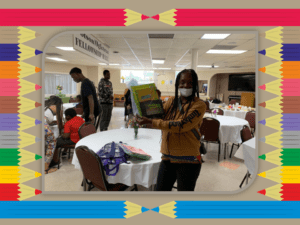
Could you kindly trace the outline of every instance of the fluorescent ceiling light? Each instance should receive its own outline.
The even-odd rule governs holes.
[[[74,51],[76,50],[72,47],[56,47],[56,48],[66,51]]]
[[[56,61],[68,61],[66,60],[54,57],[45,57],[48,59]]]
[[[164,64],[165,60],[152,60],[152,63],[155,64]]]
[[[100,65],[108,65],[105,63],[97,63]]]
[[[152,69],[161,70],[171,70],[171,68],[154,68]]]
[[[212,54],[241,54],[247,51],[248,50],[216,50],[212,49],[208,51],[205,53]]]
[[[108,64],[111,66],[116,66],[121,64]]]
[[[213,65],[198,65],[197,67],[207,68],[211,68],[212,66]],[[216,66],[214,66],[215,68],[220,67],[215,65]]]
[[[227,38],[230,34],[205,34],[200,38],[203,39],[223,39]]]

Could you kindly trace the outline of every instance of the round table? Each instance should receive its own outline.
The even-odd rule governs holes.
[[[79,103],[64,103],[63,106],[63,111],[64,111],[69,108],[73,108]]]
[[[210,109],[223,107],[224,103],[220,103],[218,104],[209,102],[209,105]]]
[[[161,130],[153,129],[140,128],[138,132],[138,139],[134,140],[134,129],[129,128],[127,129],[118,129],[101,132],[94,134],[88,136],[80,140],[76,145],[76,147],[81,146],[86,146],[93,151],[97,152],[106,144],[113,141],[117,143],[121,141],[121,142],[126,143],[131,146],[141,149],[151,156],[150,160],[142,162],[138,162],[130,161],[130,164],[121,164],[118,173],[114,176],[107,176],[107,181],[112,184],[121,183],[126,185],[131,186],[135,184],[144,186],[144,187],[148,188],[152,185],[156,184],[157,176],[160,162],[161,162],[160,144],[161,136]],[[80,169],[80,165],[76,153],[74,153],[72,162],[75,166],[75,168]]]
[[[245,162],[245,164],[250,174],[254,174],[255,170],[256,162],[256,154],[255,141],[256,141],[255,137],[245,142],[241,145],[237,151],[234,156],[238,158],[243,159]]]
[[[248,126],[250,127],[249,123],[245,119],[241,119],[236,117],[224,116],[218,115],[215,117],[208,113],[207,113],[203,116],[206,117],[211,117],[218,120],[220,123],[219,136],[221,144],[230,143],[228,142],[235,143],[241,143],[242,141],[240,136],[240,132],[242,129],[244,125]]]
[[[224,116],[228,116],[235,117],[242,119],[245,119],[246,115],[248,111],[242,111],[244,110],[238,111],[226,110],[222,110],[224,111]]]

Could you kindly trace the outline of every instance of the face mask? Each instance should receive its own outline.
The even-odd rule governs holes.
[[[184,88],[179,88],[179,90],[182,96],[187,97],[191,96],[193,91],[193,88],[186,89]]]

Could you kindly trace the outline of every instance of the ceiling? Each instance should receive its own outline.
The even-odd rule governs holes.
[[[176,33],[172,39],[154,38],[149,38],[147,33],[131,34],[117,34],[94,34],[92,35],[110,47],[109,62],[120,64],[120,66],[105,66],[105,68],[134,69],[169,68],[173,70],[180,70],[184,68],[191,68],[191,49],[198,49],[198,65],[212,65],[213,63],[221,69],[244,69],[248,68],[255,69],[255,38],[255,34],[237,33],[229,35],[226,39],[219,40],[205,39],[201,39],[204,33]],[[66,63],[90,66],[99,66],[99,61],[78,51],[66,51],[55,48],[58,47],[73,47],[73,34],[65,34],[60,36],[51,43],[45,52],[47,58],[49,53],[59,54],[61,56],[52,56],[68,60],[67,62],[57,62],[59,63]],[[210,49],[220,49],[247,50],[247,52],[240,54],[211,54],[205,53]],[[166,59],[164,64],[152,64],[151,59],[160,58]],[[198,70],[208,70],[212,68],[198,68]],[[56,62],[46,58],[45,62]],[[112,53],[117,50],[120,53]],[[148,33],[153,34],[153,32]]]

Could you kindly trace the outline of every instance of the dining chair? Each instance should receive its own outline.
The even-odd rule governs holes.
[[[84,188],[84,191],[89,191],[95,187],[101,190],[102,191],[123,191],[129,188],[129,186],[120,183],[114,184],[109,184],[106,178],[105,173],[102,162],[99,156],[94,152],[87,147],[85,146],[80,146],[75,149],[83,174],[83,182],[82,184]],[[134,188],[130,191],[138,191],[137,186],[138,185],[133,185]],[[88,189],[86,189],[86,185],[88,185]]]
[[[214,109],[210,109],[209,112],[210,113],[214,112],[213,111],[213,110],[218,109],[219,110],[217,114],[218,115],[224,115],[224,111],[222,109],[218,108],[212,108]]]
[[[236,104],[237,101],[236,100],[232,100],[228,103],[230,104],[232,104],[230,105]]]
[[[254,135],[255,131],[255,118],[256,114],[255,111],[250,111],[249,113],[248,111],[245,117],[245,120],[247,120],[250,126],[251,130],[251,134]]]
[[[210,108],[209,103],[209,101],[205,101],[206,107],[206,112],[209,112]]]
[[[246,141],[250,140],[250,139],[254,137],[252,136],[250,128],[247,126],[245,124],[240,132],[240,134],[242,142],[243,144]],[[233,148],[234,146],[238,146],[239,148],[240,144],[237,144],[233,143],[232,146],[230,155],[230,159],[232,156]]]
[[[70,103],[77,103],[76,99],[71,98],[73,99],[71,99],[70,97],[69,102]]]
[[[87,122],[83,124],[82,124],[79,129],[78,132],[80,139],[81,139],[91,134],[96,133],[95,126],[92,124],[88,122]],[[74,149],[76,144],[72,145],[64,145],[60,148],[65,148],[68,153],[68,159],[70,159],[71,151],[73,149]],[[60,154],[61,156],[61,152],[60,150]]]
[[[220,157],[221,145],[219,136],[220,122],[216,119],[208,117],[204,118],[200,128],[201,137],[202,136],[204,135],[204,142],[209,143],[215,143],[219,144],[218,157],[218,162],[220,161]],[[225,155],[225,152],[224,153]]]

